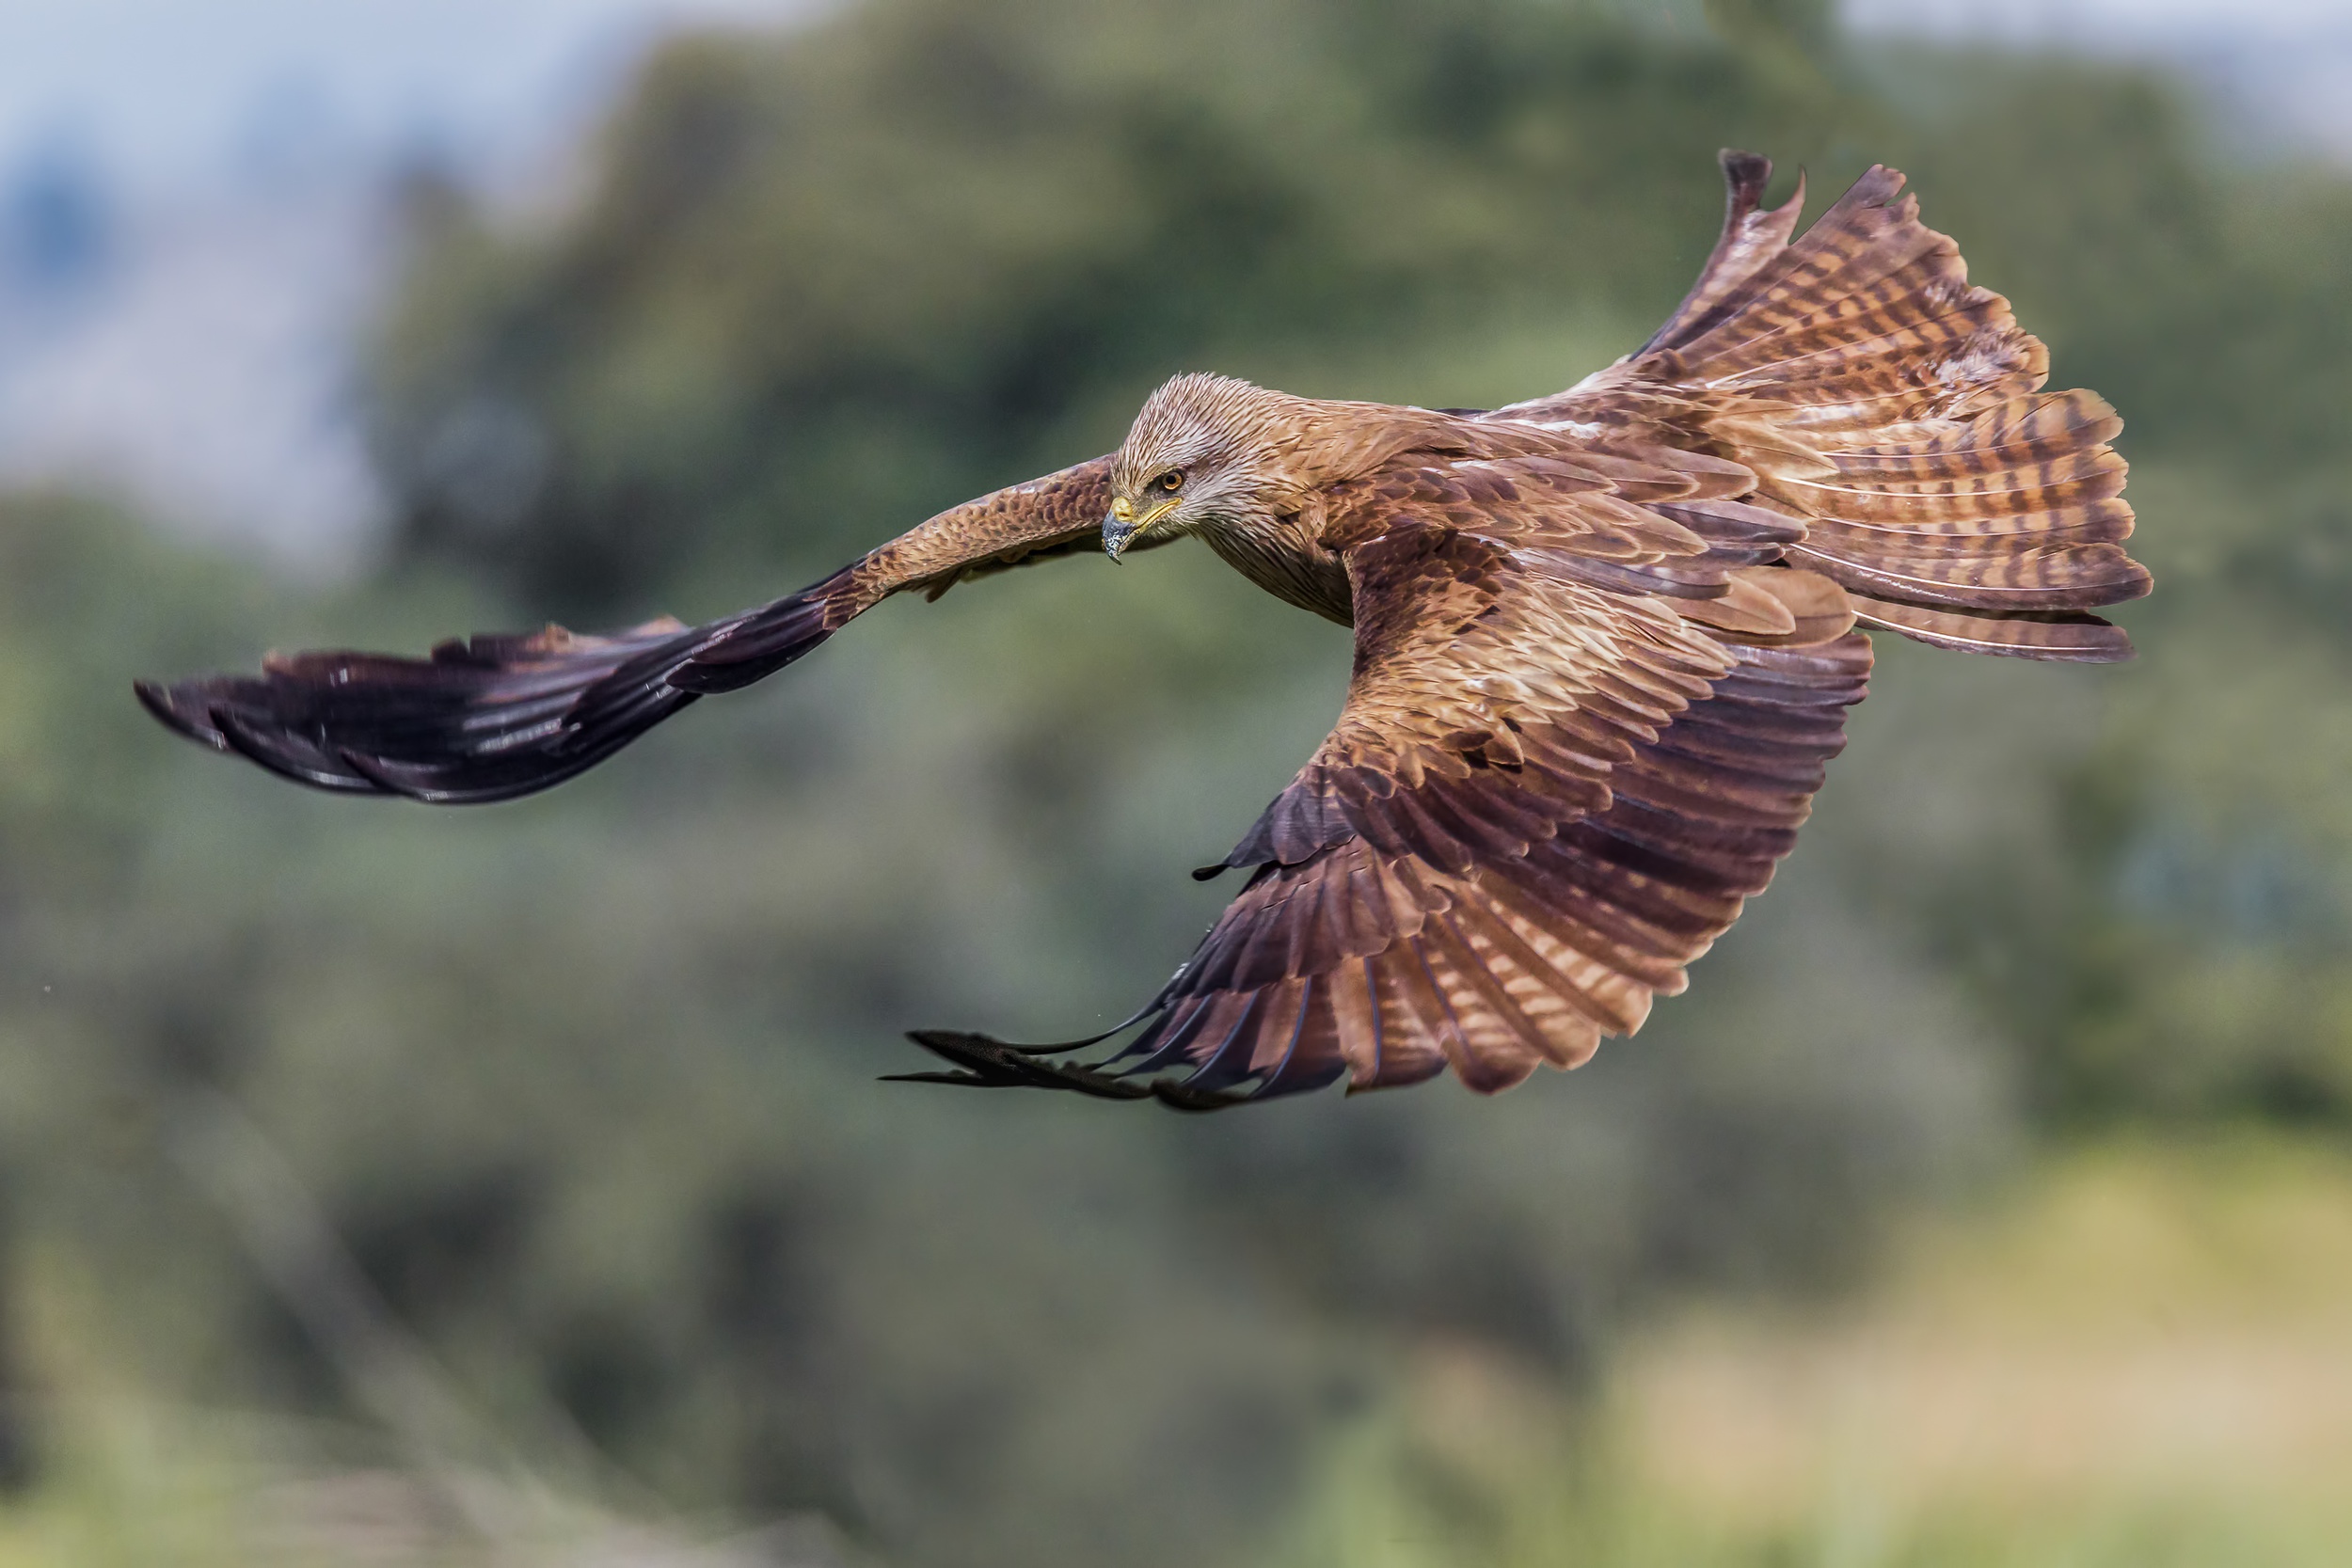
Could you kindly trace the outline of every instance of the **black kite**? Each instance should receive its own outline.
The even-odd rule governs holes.
[[[800,594],[694,628],[665,618],[605,638],[548,630],[441,643],[425,661],[338,651],[270,657],[262,674],[138,688],[152,713],[183,735],[317,788],[447,803],[501,800],[548,787],[597,763],[683,705],[773,674],[885,597],[1097,546],[1120,553],[1193,533],[1263,589],[1356,630],[1354,675],[1335,731],[1225,860],[1250,879],[1190,958],[1135,1020],[1113,1057],[1083,1068],[977,1036],[928,1032],[914,1037],[956,1068],[930,1081],[1053,1086],[1200,1108],[1324,1086],[1391,1086],[1453,1072],[1486,1093],[1589,1058],[1602,1037],[1634,1032],[1788,852],[1872,663],[1863,625],[1959,650],[2091,662],[2129,657],[2125,634],[2090,610],[2147,593],[2151,578],[2120,546],[2132,529],[2114,411],[2091,391],[2042,392],[2048,356],[1998,295],[1970,285],[1954,242],[1922,225],[1899,172],[1875,166],[1793,244],[1802,198],[1762,210],[1767,160],[1727,152],[1728,219],[1695,287],[1647,344],[1565,392],[1485,413],[1300,399],[1217,376],[1180,375],[1151,397],[1120,451],[950,509]]]

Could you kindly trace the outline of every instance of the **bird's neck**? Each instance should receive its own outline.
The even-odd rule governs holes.
[[[1215,553],[1254,583],[1282,600],[1343,625],[1352,625],[1351,591],[1343,561],[1321,545],[1321,503],[1313,497],[1298,511],[1211,521],[1198,531]]]
[[[1196,530],[1218,555],[1254,583],[1285,601],[1343,625],[1352,624],[1352,596],[1343,561],[1324,546],[1325,498],[1332,487],[1362,477],[1413,448],[1449,446],[1457,420],[1424,409],[1374,404],[1313,400],[1273,394],[1282,399],[1279,417],[1267,420],[1256,504],[1229,515],[1205,519]]]

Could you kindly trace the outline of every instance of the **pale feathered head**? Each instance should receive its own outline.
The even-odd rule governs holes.
[[[1115,458],[1111,476],[1114,500],[1103,530],[1105,550],[1115,559],[1138,537],[1196,531],[1205,524],[1242,525],[1297,506],[1298,478],[1287,461],[1311,418],[1311,404],[1239,380],[1207,373],[1186,373],[1169,380],[1148,398]]]

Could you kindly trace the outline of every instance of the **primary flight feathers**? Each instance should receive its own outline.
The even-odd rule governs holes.
[[[1120,451],[951,509],[800,594],[696,628],[661,619],[607,638],[547,631],[442,643],[424,661],[347,652],[270,657],[261,673],[137,688],[150,710],[182,734],[315,787],[449,803],[501,800],[553,785],[601,760],[683,705],[779,671],[881,600],[1060,554],[1147,548],[1192,533],[1272,594],[1356,628],[1355,675],[1334,732],[1224,861],[1251,878],[1191,958],[1136,1019],[1098,1038],[1047,1049],[932,1030],[913,1037],[951,1066],[924,1081],[1056,1087],[1202,1108],[1326,1085],[1406,1085],[1447,1071],[1489,1093],[1636,1029],[1788,852],[1871,666],[1864,625],[1966,651],[2096,662],[2129,657],[2125,634],[2090,610],[2147,593],[2149,575],[2120,547],[2132,527],[2113,410],[2090,391],[2042,393],[2048,356],[1998,295],[1970,285],[1954,243],[1920,224],[1899,173],[1876,166],[1799,238],[1801,195],[1764,210],[1767,160],[1727,151],[1724,232],[1681,308],[1643,348],[1565,392],[1482,414],[1295,398],[1217,376],[1182,375],[1152,396]],[[1125,1037],[1108,1058],[1079,1066],[1053,1054]]]

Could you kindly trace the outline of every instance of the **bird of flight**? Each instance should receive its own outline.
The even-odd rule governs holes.
[[[2146,594],[2151,578],[2120,546],[2133,529],[2113,410],[2092,391],[2042,392],[2048,356],[1998,295],[1970,285],[1954,242],[1922,225],[1899,172],[1875,166],[1798,238],[1803,194],[1763,209],[1768,160],[1726,150],[1727,220],[1695,286],[1648,343],[1564,392],[1485,412],[1301,399],[1216,375],[1182,374],[1151,395],[1119,451],[952,508],[799,594],[694,628],[666,618],[606,637],[546,630],[443,642],[423,661],[344,651],[270,656],[261,674],[137,687],[151,713],[181,734],[313,787],[442,803],[499,801],[549,787],[596,764],[682,706],[781,671],[883,598],[1098,547],[1118,558],[1194,534],[1261,588],[1355,630],[1354,673],[1334,732],[1222,862],[1248,879],[1189,959],[1134,1019],[1093,1039],[1041,1048],[934,1030],[911,1037],[951,1066],[920,1081],[1061,1088],[1201,1109],[1347,1082],[1356,1090],[1454,1075],[1483,1093],[1588,1059],[1602,1037],[1633,1033],[1788,852],[1872,664],[1867,626],[1962,651],[2087,662],[2129,658],[2126,635],[2090,610]],[[1126,1037],[1090,1066],[1058,1054]]]

